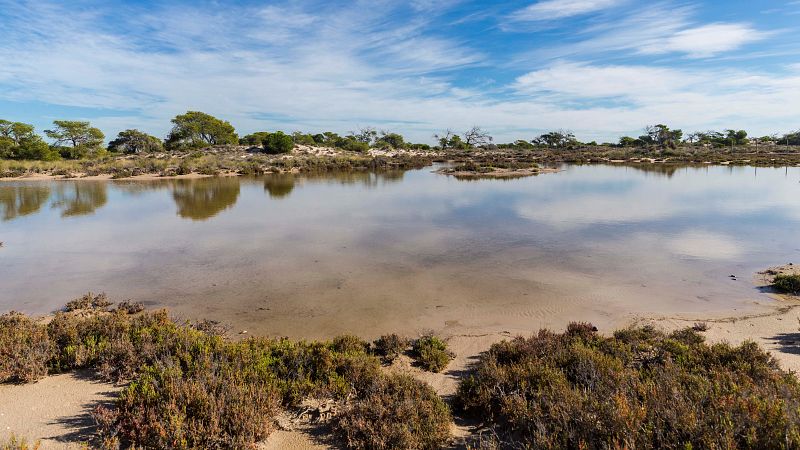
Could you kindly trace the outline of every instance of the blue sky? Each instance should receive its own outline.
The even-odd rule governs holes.
[[[55,119],[90,119],[111,138],[121,129],[136,128],[164,137],[172,117],[187,110],[201,110],[233,122],[241,134],[258,130],[350,131],[366,125],[402,133],[417,141],[430,143],[432,134],[448,128],[459,131],[478,124],[502,141],[528,139],[549,129],[569,129],[585,140],[615,140],[621,135],[638,135],[646,124],[663,123],[689,131],[742,127],[758,135],[786,132],[800,127],[800,0],[708,0],[704,1],[562,0],[483,2],[465,0],[232,2],[220,1],[109,1],[31,2],[0,0],[0,118],[33,123],[41,131]]]

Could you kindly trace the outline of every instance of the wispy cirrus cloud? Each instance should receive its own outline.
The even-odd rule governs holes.
[[[586,14],[617,6],[627,1],[625,0],[541,0],[522,9],[515,11],[510,18],[516,21],[541,21],[561,19]]]
[[[503,30],[502,21],[527,3],[485,5],[478,2],[421,0],[411,3],[390,0],[343,2],[305,0],[244,6],[223,1],[205,5],[124,3],[70,8],[57,2],[0,0],[0,116],[41,109],[75,108],[112,136],[123,128],[138,127],[163,136],[173,116],[188,109],[203,110],[231,121],[242,132],[270,129],[346,132],[361,124],[396,130],[415,140],[429,141],[433,133],[445,128],[463,129],[478,123],[493,132],[498,140],[527,138],[551,128],[571,128],[586,140],[613,140],[654,121],[684,128],[740,127],[763,134],[795,128],[800,109],[800,78],[789,66],[799,62],[789,35],[763,31],[763,24],[703,17],[700,3],[668,0],[629,7],[617,2],[541,1],[530,6],[563,18],[547,23],[545,32]],[[750,65],[725,61],[721,58],[746,58],[752,45],[765,56],[777,47],[779,35],[782,64]],[[29,120],[42,130],[54,116],[40,114]],[[531,22],[520,22],[520,28],[536,28]],[[91,0],[75,0],[79,6]]]

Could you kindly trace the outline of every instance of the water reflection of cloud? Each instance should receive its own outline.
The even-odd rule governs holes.
[[[547,224],[561,230],[574,229],[599,224],[623,224],[666,220],[677,217],[709,215],[728,216],[763,213],[778,214],[796,219],[800,218],[800,188],[796,180],[779,169],[760,169],[757,177],[743,177],[720,168],[702,169],[685,169],[668,178],[654,177],[643,177],[622,167],[599,167],[570,169],[581,173],[570,176],[539,177],[540,187],[517,197],[512,207],[520,218]]]
[[[700,259],[717,260],[735,260],[743,255],[743,244],[724,234],[697,230],[690,230],[673,237],[668,238],[664,243],[667,250],[676,255]]]

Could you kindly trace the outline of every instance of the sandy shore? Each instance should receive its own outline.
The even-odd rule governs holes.
[[[62,175],[40,174],[33,174],[16,177],[0,177],[0,181],[43,181],[62,180],[73,181],[77,180],[96,181],[121,180],[131,180],[146,181],[172,179],[197,179],[218,176],[240,176],[240,174],[233,172],[220,173],[222,174],[212,175],[194,173],[170,176],[163,176],[157,173],[142,174],[130,177],[115,178],[110,174],[88,175],[80,173],[76,173],[69,177]]]
[[[23,385],[0,385],[0,443],[12,435],[27,439],[29,443],[40,441],[42,449],[83,449],[81,443],[88,442],[95,430],[95,423],[90,413],[96,404],[112,401],[122,387],[96,381],[90,372],[78,371],[70,373],[47,377],[35,383]]]
[[[92,424],[89,412],[96,403],[110,400],[120,387],[94,381],[88,373],[73,373],[48,377],[34,384],[22,385],[0,385],[0,439],[5,439],[13,432],[30,440],[40,440],[44,449],[76,448],[77,443],[85,441],[92,432]],[[708,325],[708,330],[702,333],[709,343],[727,342],[736,345],[748,340],[756,342],[772,354],[785,370],[800,371],[800,298],[772,293],[747,308],[727,314],[647,314],[620,316],[617,321],[596,313],[582,316],[580,320],[594,320],[604,334],[624,326],[652,324],[664,330],[680,329],[702,321]],[[456,357],[442,373],[429,373],[412,366],[410,358],[403,356],[384,369],[390,372],[406,373],[428,383],[445,399],[455,394],[460,376],[480,354],[493,344],[518,334],[530,334],[545,326],[558,330],[573,318],[565,316],[558,320],[548,319],[545,324],[533,317],[529,319],[530,328],[525,332],[519,327],[503,328],[487,327],[489,331],[472,333],[461,327],[451,327],[436,331],[447,340]],[[265,450],[278,449],[316,449],[333,448],[317,427],[306,425],[286,428],[274,433],[258,447]],[[473,432],[468,424],[453,424],[453,433],[457,440]],[[760,288],[768,291],[769,275],[762,273],[755,277],[754,282]],[[785,272],[798,273],[794,266],[783,266],[775,269]]]

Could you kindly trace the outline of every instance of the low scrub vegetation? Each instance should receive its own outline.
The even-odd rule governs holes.
[[[23,383],[34,381],[48,374],[48,364],[53,353],[53,346],[45,328],[25,315],[13,312],[0,316],[0,382],[19,382]]]
[[[390,334],[388,335],[384,335],[373,342],[374,352],[381,357],[384,362],[388,363],[392,362],[409,348],[411,344],[411,340],[396,334]]]
[[[445,341],[429,334],[412,342],[397,335],[384,335],[372,345],[356,336],[344,335],[329,341],[294,341],[286,339],[250,338],[235,342],[227,339],[224,327],[214,322],[176,322],[164,311],[141,311],[141,305],[128,302],[114,307],[104,295],[85,295],[45,322],[15,312],[0,316],[0,382],[27,383],[49,374],[80,368],[93,369],[101,379],[128,383],[113,405],[95,407],[94,416],[99,426],[98,444],[104,448],[252,448],[274,430],[276,417],[282,409],[299,408],[303,400],[316,399],[337,403],[330,425],[342,444],[355,449],[436,449],[450,444],[451,411],[430,386],[407,375],[384,373],[379,366],[408,351],[425,370],[442,371],[452,358]],[[563,334],[543,330],[529,338],[518,338],[493,345],[461,381],[454,403],[459,412],[483,421],[482,438],[472,442],[480,448],[606,449],[613,448],[749,448],[782,449],[800,448],[800,384],[793,374],[780,371],[775,360],[753,343],[707,345],[698,331],[706,327],[699,325],[667,334],[650,327],[624,329],[604,338],[591,324],[572,323]],[[0,448],[29,448],[17,441],[0,442]]]
[[[137,446],[148,448],[249,448],[273,431],[275,415],[283,408],[297,407],[306,398],[334,399],[350,411],[338,429],[352,437],[351,444],[354,448],[372,448],[378,437],[358,431],[358,427],[375,425],[373,416],[363,417],[366,411],[380,412],[383,418],[394,422],[381,425],[390,432],[382,441],[395,446],[386,448],[406,448],[405,443],[425,443],[421,448],[436,448],[448,438],[449,411],[432,390],[424,384],[404,379],[386,378],[380,373],[380,363],[367,342],[355,336],[341,336],[329,341],[292,341],[285,339],[252,338],[237,342],[229,341],[218,324],[205,321],[197,324],[175,322],[164,310],[140,312],[139,305],[128,302],[115,307],[102,295],[87,295],[75,300],[45,324],[15,312],[0,316],[0,382],[31,382],[46,375],[81,368],[94,369],[103,380],[129,382],[113,407],[97,407],[95,413],[105,448]]]
[[[706,345],[702,336],[689,328],[667,335],[650,327],[629,329],[616,332],[613,337],[602,337],[589,324],[571,324],[564,334],[540,331],[538,335],[495,344],[480,360],[473,373],[461,382],[456,402],[464,412],[482,419],[504,446],[551,449],[572,448],[596,449],[607,448],[744,448],[787,449],[800,447],[800,385],[794,375],[779,370],[775,361],[751,341],[735,348],[726,344]]]
[[[774,279],[772,285],[774,288],[783,292],[795,294],[800,294],[800,274],[777,274]]]
[[[335,419],[335,429],[348,447],[356,449],[440,449],[450,440],[451,415],[447,406],[430,386],[407,375],[385,375],[377,378],[353,401],[349,403]]]
[[[413,356],[421,367],[427,371],[436,372],[441,372],[453,358],[452,354],[448,349],[446,342],[435,336],[431,335],[427,335],[415,340],[413,348]]]

